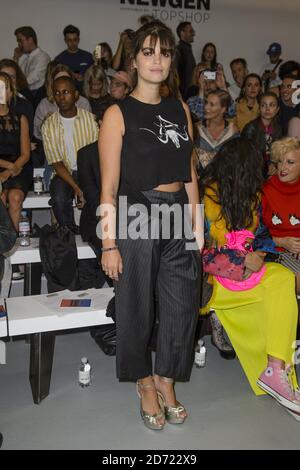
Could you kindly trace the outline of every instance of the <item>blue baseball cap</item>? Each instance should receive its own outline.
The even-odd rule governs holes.
[[[275,42],[270,45],[266,53],[269,55],[276,54],[281,54],[282,50],[282,48],[281,44]]]

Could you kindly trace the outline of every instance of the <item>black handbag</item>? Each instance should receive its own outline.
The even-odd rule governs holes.
[[[15,243],[17,238],[17,234],[14,228],[6,208],[0,198],[0,283],[1,285],[1,280],[3,276],[4,268],[4,258],[3,254],[11,250]]]
[[[14,228],[6,208],[0,198],[0,254],[2,255],[12,249],[15,243],[17,238],[17,234]]]

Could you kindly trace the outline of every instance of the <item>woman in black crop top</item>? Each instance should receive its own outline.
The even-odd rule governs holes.
[[[30,152],[30,145],[29,128],[27,118],[23,115],[19,116],[14,112],[10,110],[10,103],[15,97],[15,91],[13,83],[9,75],[0,71],[0,82],[4,84],[5,91],[2,102],[0,105],[0,180],[2,183],[3,191],[1,196],[4,203],[8,203],[8,211],[15,228],[17,231],[23,201],[32,181],[32,167],[29,162]]]
[[[102,228],[102,266],[107,275],[115,281],[117,338],[117,375],[120,381],[136,381],[138,394],[141,400],[140,411],[145,425],[152,430],[162,430],[166,421],[175,424],[183,423],[187,416],[185,408],[177,401],[174,388],[174,380],[189,381],[192,361],[195,332],[198,315],[201,266],[199,249],[203,243],[202,222],[199,210],[199,198],[197,180],[192,161],[192,124],[187,106],[174,98],[162,98],[159,93],[160,84],[168,78],[175,47],[175,40],[171,31],[160,22],[154,22],[143,26],[137,31],[133,43],[133,66],[136,70],[136,85],[131,94],[120,103],[112,106],[105,113],[99,136],[99,147],[101,174],[101,202]],[[187,235],[181,231],[178,237],[176,216],[170,216],[169,235],[165,236],[163,229],[164,214],[174,206],[180,209],[180,223],[184,218],[181,211],[190,202],[192,209],[193,227],[198,243],[194,241],[192,250],[187,249]],[[154,310],[155,304],[158,323],[155,365],[152,369],[150,344],[155,319]],[[124,226],[121,220],[125,215],[127,219],[126,234],[122,233]],[[161,220],[155,207],[161,208],[164,213]],[[112,232],[106,232],[107,227],[112,227]],[[116,224],[118,231],[115,236]]]

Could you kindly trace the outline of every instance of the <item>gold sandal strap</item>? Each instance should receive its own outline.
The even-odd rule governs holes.
[[[170,383],[174,383],[174,379],[173,378],[169,378],[160,376],[160,380],[164,381],[162,382]]]
[[[136,385],[142,389],[150,389],[154,390],[155,388],[155,387],[154,383],[150,384],[144,384],[138,381],[136,383],[138,384]]]

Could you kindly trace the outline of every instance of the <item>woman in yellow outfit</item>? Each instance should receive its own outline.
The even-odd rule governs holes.
[[[210,304],[226,331],[230,339],[255,395],[268,393],[280,403],[298,420],[300,419],[300,402],[296,376],[292,364],[298,312],[295,291],[295,276],[287,269],[277,263],[264,263],[265,254],[261,251],[247,252],[244,261],[244,279],[249,279],[253,273],[266,269],[258,284],[246,290],[232,290],[222,284],[213,276],[213,292]],[[253,233],[257,231],[259,223],[260,190],[262,183],[262,169],[261,160],[253,145],[247,139],[239,138],[225,143],[206,170],[204,181],[204,203],[207,229],[210,246],[226,246],[226,234],[246,229]]]

